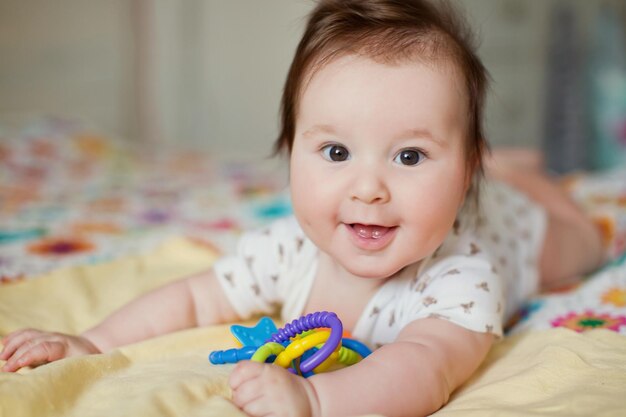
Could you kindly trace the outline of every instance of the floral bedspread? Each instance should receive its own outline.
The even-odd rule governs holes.
[[[222,250],[229,249],[241,231],[261,224],[291,212],[285,188],[287,175],[280,161],[247,163],[243,161],[218,161],[213,156],[194,149],[177,150],[144,146],[134,146],[123,140],[103,135],[76,122],[54,118],[44,118],[9,126],[0,126],[0,281],[7,283],[39,275],[57,268],[107,261],[125,255],[146,252],[173,236],[186,236],[201,244]]]
[[[261,225],[290,212],[284,165],[278,161],[254,162],[221,160],[201,151],[134,146],[126,141],[103,134],[82,124],[58,118],[39,118],[18,124],[0,123],[0,287],[63,267],[103,262],[126,255],[142,253],[175,236],[185,236],[198,243],[224,252],[231,249],[241,231]],[[594,328],[605,328],[626,334],[626,181],[626,168],[609,172],[571,176],[564,184],[604,230],[610,262],[575,286],[535,297],[520,312],[511,325],[511,332],[554,327],[566,327],[579,331]]]
[[[509,325],[511,333],[529,329],[545,329],[555,327],[564,327],[580,332],[595,328],[603,328],[626,334],[626,166],[609,172],[578,174],[565,179],[563,184],[570,192],[572,196],[594,220],[603,232],[608,260],[605,265],[593,273],[583,277],[574,284],[548,293],[537,295],[525,305]]]

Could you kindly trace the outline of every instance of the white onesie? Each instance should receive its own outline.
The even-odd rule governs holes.
[[[522,194],[502,183],[486,182],[481,190],[480,212],[471,215],[464,211],[459,215],[454,227],[435,253],[422,261],[415,276],[388,280],[371,299],[361,314],[353,331],[353,336],[373,347],[394,341],[401,329],[413,320],[430,317],[440,318],[477,332],[489,332],[501,337],[503,324],[538,287],[538,258],[544,235],[546,219],[545,212]],[[227,297],[239,315],[245,319],[255,315],[275,313],[279,307],[282,319],[288,322],[303,315],[317,270],[318,250],[304,234],[294,216],[277,221],[268,227],[257,231],[245,233],[241,238],[235,255],[222,258],[215,263],[214,269]]]

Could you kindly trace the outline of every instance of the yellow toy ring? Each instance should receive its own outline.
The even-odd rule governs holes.
[[[327,341],[330,336],[330,331],[326,330],[322,330],[308,335],[289,344],[283,351],[279,353],[274,363],[285,368],[289,366],[294,359],[299,357],[306,351],[314,347]]]

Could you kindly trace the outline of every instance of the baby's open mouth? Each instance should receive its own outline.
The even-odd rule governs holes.
[[[390,231],[396,227],[390,227],[375,225],[368,225],[355,223],[350,225],[357,235],[362,238],[369,239],[379,239],[384,236]]]

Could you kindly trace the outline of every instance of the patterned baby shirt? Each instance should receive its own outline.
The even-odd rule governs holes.
[[[504,319],[512,315],[526,298],[536,291],[538,283],[538,258],[545,227],[545,212],[521,193],[501,183],[489,182],[481,190],[480,210],[472,213],[468,210],[462,211],[449,234],[434,254],[421,261],[416,275],[394,278],[384,283],[369,301],[352,331],[353,336],[373,347],[393,342],[404,327],[412,321],[422,318],[440,318],[476,332],[487,332],[501,337]],[[214,269],[227,297],[240,317],[245,319],[262,314],[275,314],[279,309],[282,320],[291,321],[303,314],[316,274],[319,252],[300,227],[294,216],[275,221],[269,227],[243,234],[235,254],[222,258],[215,263]]]

